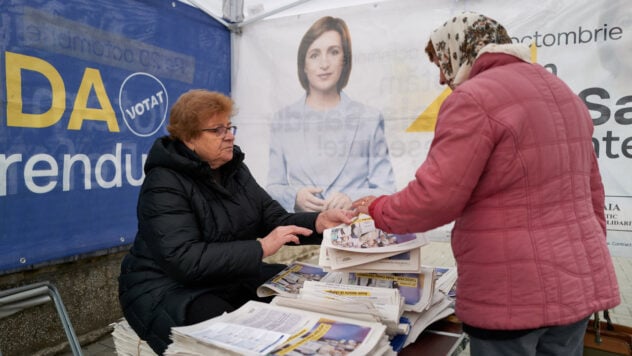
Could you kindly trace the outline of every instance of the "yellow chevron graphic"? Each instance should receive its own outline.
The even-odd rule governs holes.
[[[448,86],[416,119],[406,130],[406,132],[433,132],[435,127],[436,122],[439,110],[442,104],[445,99],[452,91]]]
[[[451,92],[451,88],[447,87],[412,123],[406,130],[406,132],[433,132],[435,127],[439,109],[445,99]],[[531,62],[536,63],[537,61],[537,48],[533,42],[530,46]]]

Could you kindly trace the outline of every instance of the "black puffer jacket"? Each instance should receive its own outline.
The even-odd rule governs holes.
[[[201,294],[207,292],[231,290],[235,284],[257,275],[262,267],[263,250],[256,238],[265,236],[279,225],[297,225],[315,230],[316,213],[289,214],[259,186],[243,162],[244,154],[235,146],[233,159],[220,168],[221,184],[214,182],[212,169],[181,142],[165,137],[156,140],[150,151],[145,167],[146,176],[140,192],[137,209],[138,231],[132,248],[122,263],[119,281],[119,296],[124,316],[139,336],[158,353],[163,353],[168,344],[171,327],[184,325],[187,304]],[[322,235],[314,234],[307,238],[301,238],[301,244],[320,243]]]

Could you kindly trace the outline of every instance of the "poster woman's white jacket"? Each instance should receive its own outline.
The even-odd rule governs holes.
[[[293,211],[297,191],[302,188],[311,186],[323,189],[321,198],[326,198],[329,193],[339,191],[345,193],[353,200],[363,196],[389,194],[395,192],[395,181],[384,131],[384,118],[378,110],[352,100],[341,91],[341,103],[336,107],[326,111],[316,111],[305,105],[305,95],[300,100],[278,112],[271,123],[270,162],[266,189],[270,195],[289,211]]]

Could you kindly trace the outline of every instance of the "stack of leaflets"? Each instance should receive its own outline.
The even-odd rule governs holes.
[[[388,234],[376,228],[370,216],[361,214],[349,225],[342,225],[324,230],[318,264],[326,270],[337,271],[362,272],[419,272],[421,267],[420,248],[428,243],[427,238],[419,234]]]
[[[433,292],[430,302],[423,311],[408,311],[404,312],[404,316],[411,324],[410,330],[404,343],[404,347],[415,341],[419,336],[428,326],[437,321],[446,318],[454,313],[454,302],[457,271],[455,267],[434,267],[434,276],[435,276]]]
[[[382,323],[361,320],[269,304],[254,301],[250,301],[236,310],[194,325],[172,328],[172,342],[165,351],[165,355],[312,355],[395,355],[385,333],[386,328]]]
[[[456,268],[423,266],[420,260],[420,248],[427,244],[427,240],[414,234],[390,235],[376,229],[370,216],[361,215],[350,225],[343,225],[325,230],[318,266],[296,261],[259,287],[256,294],[261,297],[275,296],[270,304],[251,301],[237,310],[195,325],[172,329],[172,342],[165,355],[204,355],[208,354],[283,355],[326,354],[363,355],[392,355],[416,340],[429,325],[454,313],[453,304],[454,288],[456,281]]]
[[[388,334],[408,333],[408,325],[401,325],[400,319],[405,309],[406,299],[410,303],[419,304],[418,289],[404,286],[400,289],[389,286],[395,281],[391,278],[381,280],[373,278],[366,279],[353,273],[333,272],[326,272],[321,267],[305,263],[295,262],[259,287],[256,294],[261,297],[276,295],[272,303],[306,310],[319,311],[355,318],[380,322],[386,325]],[[377,287],[388,282],[389,288]]]
[[[397,289],[347,285],[333,283],[306,281],[300,290],[296,298],[291,298],[280,296],[274,298],[272,302],[274,304],[318,312],[322,312],[359,319],[380,322],[387,327],[386,333],[390,335],[408,333],[408,324],[400,324],[400,319],[402,315],[404,300]]]
[[[276,295],[272,303],[289,307],[326,313],[361,319],[381,322],[387,327],[386,332],[390,337],[400,334],[408,334],[414,336],[413,340],[431,323],[452,313],[452,300],[443,292],[434,290],[438,282],[447,288],[446,280],[456,274],[454,269],[422,266],[419,273],[366,273],[327,271],[318,266],[300,262],[295,262],[259,287],[257,293],[260,297]],[[408,321],[403,323],[402,316]],[[436,277],[439,272],[442,277]]]
[[[359,288],[365,286],[392,289],[398,289],[404,300],[403,310],[420,312],[426,309],[430,304],[434,291],[434,268],[421,266],[419,273],[392,273],[338,272],[331,272],[322,280],[332,283],[355,286]]]
[[[325,271],[322,267],[296,261],[259,287],[256,293],[260,296],[275,296],[270,304],[252,301],[235,311],[194,325],[172,329],[172,342],[164,355],[300,355],[332,352],[348,355],[392,355],[414,341],[432,323],[454,313],[452,295],[456,270],[452,268],[422,266],[420,273],[365,273]],[[399,347],[393,344],[397,339]]]

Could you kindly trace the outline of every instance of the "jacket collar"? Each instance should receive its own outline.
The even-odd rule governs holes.
[[[492,68],[506,65],[515,63],[524,62],[523,60],[519,58],[509,54],[503,53],[484,53],[475,61],[469,74],[469,79],[471,79],[478,74]]]
[[[168,135],[157,139],[151,149],[144,168],[147,174],[153,167],[163,167],[172,169],[196,176],[209,176],[211,168],[208,163],[201,161],[198,155],[193,152],[184,144],[179,140],[171,139]],[[228,176],[235,172],[242,163],[245,157],[238,145],[234,145],[233,152],[233,159],[219,168],[223,176]]]

